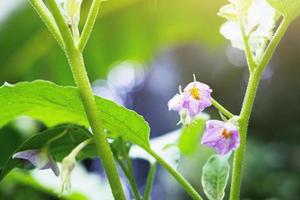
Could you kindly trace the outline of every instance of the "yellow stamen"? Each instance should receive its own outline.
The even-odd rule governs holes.
[[[226,139],[230,139],[232,137],[232,133],[226,129],[223,129],[222,136]]]
[[[198,100],[202,99],[201,98],[199,89],[194,86],[190,91],[191,96],[195,99]]]

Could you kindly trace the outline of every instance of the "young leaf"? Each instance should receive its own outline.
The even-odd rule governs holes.
[[[19,168],[27,168],[29,167],[28,163],[23,160],[17,158],[13,159],[13,155],[18,152],[26,150],[36,149],[40,149],[46,146],[49,141],[54,138],[58,138],[49,144],[49,152],[53,158],[54,157],[56,161],[60,161],[67,155],[80,143],[85,140],[93,136],[84,128],[79,126],[73,125],[61,125],[56,127],[49,129],[31,137],[18,147],[9,157],[9,158],[3,167],[0,174],[0,180],[8,173],[14,168],[18,167]],[[94,157],[96,155],[96,151],[94,145],[90,145],[82,151],[79,156],[79,159],[90,157]],[[61,137],[57,137],[57,136],[61,135]]]
[[[1,106],[0,111],[0,127],[19,116],[25,115],[43,122],[49,126],[65,123],[71,123],[85,126],[89,125],[77,88],[64,86],[59,86],[53,83],[46,81],[36,81],[32,82],[24,82],[13,85],[6,84],[0,87],[0,102]],[[97,96],[95,97],[98,108],[98,111],[104,127],[110,135],[108,136],[113,138],[121,136],[126,140],[144,147],[149,147],[149,135],[150,129],[147,122],[143,118],[143,117],[132,111],[116,104],[109,100]]]
[[[225,188],[228,180],[229,172],[229,167],[230,169],[227,159],[227,157],[221,157],[217,155],[212,155],[206,163],[203,168],[202,175],[202,185],[205,193],[209,200],[221,200],[224,198],[225,192]]]
[[[183,154],[191,154],[195,152],[199,143],[200,143],[200,137],[202,134],[204,130],[205,126],[205,122],[208,118],[208,116],[206,115],[202,115],[192,121],[192,123],[183,127],[182,130],[181,136],[180,136],[178,145],[180,149]]]
[[[270,5],[274,8],[287,19],[291,21],[297,18],[300,14],[300,0],[267,0]]]

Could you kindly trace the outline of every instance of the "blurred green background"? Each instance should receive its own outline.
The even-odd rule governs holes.
[[[200,0],[109,0],[103,4],[99,18],[84,54],[88,72],[96,93],[108,97],[142,114],[151,125],[152,137],[177,129],[178,114],[167,111],[167,102],[176,92],[179,84],[185,85],[192,80],[192,74],[195,73],[199,81],[209,84],[214,91],[212,96],[235,113],[239,112],[247,81],[247,70],[245,59],[242,52],[232,48],[219,32],[219,27],[225,21],[216,15],[221,5],[227,4],[225,0],[204,1]],[[300,54],[300,20],[296,20],[291,26],[280,45],[263,77],[258,93],[250,126],[246,166],[242,194],[242,199],[272,199],[295,200],[300,199]],[[70,70],[63,53],[28,2],[21,0],[8,1],[0,0],[0,83],[8,82],[12,84],[21,81],[31,81],[37,79],[49,80],[62,85],[74,85]],[[36,173],[31,175],[20,171],[13,171],[0,185],[0,199],[22,200],[27,199],[110,199],[107,185],[101,182],[99,177],[80,178],[76,181],[86,185],[88,180],[97,181],[104,197],[97,198],[98,189],[75,192],[69,197],[56,197],[53,178],[43,179]],[[1,158],[1,152],[11,151],[26,138],[44,128],[42,124],[23,118],[12,123],[0,130],[0,163],[5,161]],[[202,146],[197,153],[183,158],[180,165],[180,169],[196,188],[201,192],[201,169],[211,152]],[[153,199],[188,199],[185,193],[170,176],[161,169],[154,186]],[[136,175],[139,185],[143,185],[146,174],[139,168],[146,163],[136,162],[137,170]],[[82,9],[82,19],[85,19],[91,0],[85,0]],[[97,161],[85,161],[86,169],[97,168]],[[218,118],[218,114],[213,108],[208,111],[212,118]],[[79,173],[84,173],[88,176],[86,171],[80,168]]]

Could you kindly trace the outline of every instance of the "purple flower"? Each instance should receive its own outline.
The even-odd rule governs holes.
[[[187,110],[190,117],[192,118],[197,115],[201,112],[206,108],[212,105],[211,99],[211,95],[212,91],[208,85],[195,81],[193,82],[189,83],[184,90],[184,95],[182,101],[182,107]]]
[[[43,169],[51,169],[57,177],[58,175],[59,177],[59,169],[56,163],[48,152],[46,148],[42,148],[44,149],[35,149],[22,151],[17,153],[13,155],[13,159],[17,158],[22,159],[29,162],[35,166],[37,168],[42,170]]]
[[[180,90],[179,94],[176,94],[173,98],[169,100],[168,104],[169,110],[173,110],[174,111],[179,112],[181,119],[180,123],[181,122],[185,124],[189,124],[195,116],[199,114],[206,108],[212,105],[211,99],[211,95],[212,91],[208,85],[199,82],[195,80],[194,81],[194,82],[189,83],[186,87],[183,92]]]
[[[169,100],[168,104],[169,110],[171,110],[179,112],[182,108],[182,103],[183,95],[181,94],[176,94],[174,97]]]
[[[240,138],[238,128],[233,124],[229,122],[225,122],[217,120],[210,120],[206,122],[206,129],[202,138],[202,139],[201,143],[209,147],[215,148],[217,154],[222,155],[222,156],[238,148],[240,144]]]

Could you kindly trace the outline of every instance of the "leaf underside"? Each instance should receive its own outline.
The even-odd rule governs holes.
[[[219,157],[218,155],[212,155],[206,163],[203,168],[202,175],[202,185],[205,193],[209,200],[221,200],[224,198],[226,185],[228,180],[229,172],[229,166],[228,162],[226,158]]]

